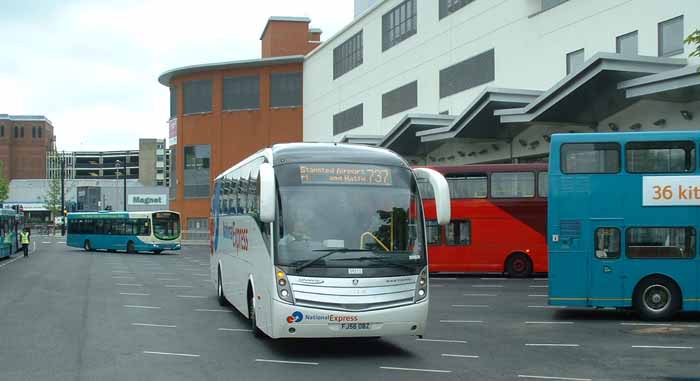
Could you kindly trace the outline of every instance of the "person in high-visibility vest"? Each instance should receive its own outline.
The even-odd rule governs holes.
[[[21,242],[23,252],[25,257],[28,256],[30,237],[29,229],[25,228],[20,234],[20,244]]]

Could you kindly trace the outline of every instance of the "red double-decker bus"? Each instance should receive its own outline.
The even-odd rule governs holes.
[[[514,277],[528,277],[534,272],[547,272],[547,255],[546,226],[548,181],[547,164],[494,164],[490,165],[472,165],[445,167],[430,167],[440,172],[446,177],[450,188],[452,221],[443,228],[435,222],[435,208],[430,186],[420,183],[420,190],[424,203],[427,228],[426,233],[429,246],[429,268],[431,272],[499,272]]]

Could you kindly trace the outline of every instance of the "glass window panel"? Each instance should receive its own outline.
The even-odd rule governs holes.
[[[470,221],[451,221],[446,227],[446,245],[470,245],[471,241],[471,226]]]
[[[610,259],[619,258],[620,254],[620,230],[616,228],[599,228],[595,230],[595,257],[602,259]]]
[[[618,173],[620,170],[620,146],[616,143],[575,143],[571,144],[564,144],[561,148],[561,171],[568,174],[597,173]]]
[[[535,179],[534,173],[530,172],[500,172],[491,174],[491,196],[495,198],[521,198],[534,197]]]
[[[538,174],[538,193],[539,197],[548,197],[548,188],[549,184],[548,179],[548,172],[541,172],[539,173]]]
[[[431,220],[426,220],[426,237],[428,245],[440,245],[441,241],[440,232],[440,226],[437,221]]]
[[[682,15],[673,19],[658,24],[659,56],[663,57],[673,56],[684,52],[684,19]]]
[[[695,170],[695,145],[692,141],[681,142],[630,142],[625,146],[626,166],[627,171],[631,173],[680,173],[691,172]]]
[[[626,250],[628,258],[691,258],[695,256],[695,229],[692,227],[637,227],[637,228],[627,228],[627,237]]]
[[[577,70],[583,66],[585,56],[584,55],[584,49],[581,49],[567,54],[567,60],[566,65],[567,63],[566,73],[569,74]]]
[[[487,179],[486,175],[475,175],[477,176],[453,177],[448,177],[447,179],[450,192],[450,197],[455,199],[476,198],[487,198]]]
[[[434,192],[432,185],[427,181],[429,180],[422,179],[418,179],[417,182],[419,190],[420,195],[422,199],[435,199]]]
[[[617,37],[616,42],[616,52],[623,55],[632,56],[638,55],[638,32],[636,31]]]

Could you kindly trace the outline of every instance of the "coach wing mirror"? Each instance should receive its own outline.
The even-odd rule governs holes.
[[[449,223],[451,218],[451,204],[448,183],[442,174],[434,170],[426,168],[416,168],[414,170],[417,177],[422,179],[426,179],[431,185],[434,190],[437,219],[438,224],[445,225]]]
[[[275,176],[273,167],[268,163],[262,163],[259,171],[260,183],[260,195],[259,216],[261,221],[265,223],[273,222],[275,218],[275,205],[276,201],[275,192]]]

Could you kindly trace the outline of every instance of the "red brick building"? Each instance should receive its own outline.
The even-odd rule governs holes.
[[[309,18],[270,17],[261,35],[262,47],[261,58],[241,61],[194,65],[170,70],[162,74],[158,79],[161,84],[170,88],[170,140],[171,158],[170,207],[182,214],[183,230],[207,232],[213,179],[221,172],[260,149],[277,143],[302,141],[302,75],[304,55],[320,44],[320,30],[309,28]]]
[[[3,164],[5,178],[9,180],[18,179],[45,179],[47,175],[47,154],[55,148],[55,142],[52,123],[46,117],[33,115],[16,115],[0,114],[0,160]]]

